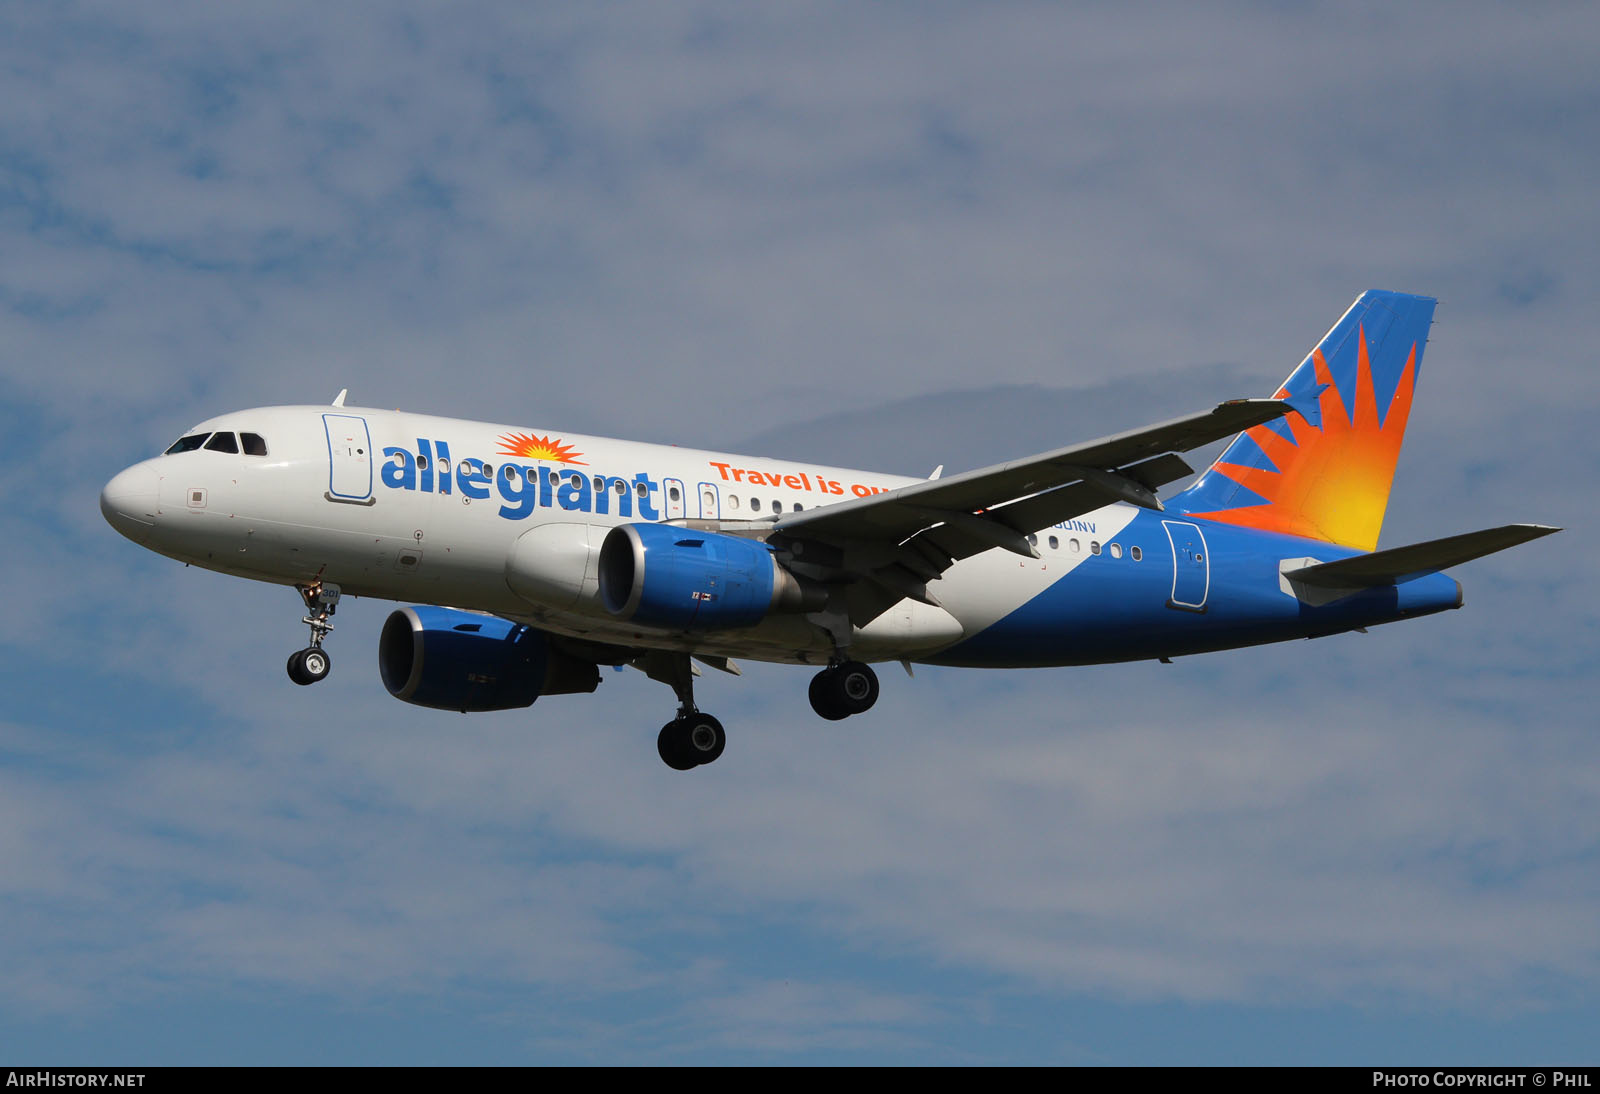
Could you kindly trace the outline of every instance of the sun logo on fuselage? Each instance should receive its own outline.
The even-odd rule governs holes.
[[[1264,504],[1239,503],[1238,507],[1193,514],[1206,519],[1327,541],[1367,551],[1376,547],[1413,398],[1417,349],[1413,343],[1389,404],[1380,415],[1364,329],[1358,335],[1354,392],[1342,393],[1320,348],[1313,352],[1312,363],[1320,392],[1316,400],[1320,427],[1296,412],[1276,423],[1254,427],[1244,433],[1259,449],[1255,465],[1219,460],[1214,469],[1263,500]],[[1274,398],[1290,398],[1285,387]],[[1347,410],[1346,395],[1353,397]]]
[[[563,444],[559,439],[553,440],[547,436],[536,436],[530,433],[508,433],[500,436],[501,454],[542,461],[586,466],[586,462],[576,458],[583,453],[575,451],[574,446]]]

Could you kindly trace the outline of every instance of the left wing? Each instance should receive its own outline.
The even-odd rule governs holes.
[[[1279,399],[1226,401],[1209,411],[1018,460],[780,517],[771,540],[789,549],[797,561],[868,579],[890,595],[888,600],[864,609],[852,605],[851,618],[870,617],[904,596],[938,605],[925,586],[958,560],[998,546],[1030,558],[1040,557],[1026,535],[1118,500],[1160,510],[1155,488],[1193,473],[1176,452],[1196,448],[1288,414],[1293,408]]]

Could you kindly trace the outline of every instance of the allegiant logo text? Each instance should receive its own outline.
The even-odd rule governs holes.
[[[493,491],[503,502],[497,513],[508,520],[526,519],[536,507],[633,517],[651,521],[662,518],[654,499],[661,486],[642,471],[629,478],[556,469],[541,464],[491,463],[469,456],[452,464],[447,441],[418,439],[416,452],[395,446],[384,447],[380,479],[387,488],[448,495],[454,492],[473,500],[489,500]]]

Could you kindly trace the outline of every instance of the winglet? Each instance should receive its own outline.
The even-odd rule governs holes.
[[[344,407],[346,398],[348,393],[348,388],[341,390],[332,402],[332,406],[340,408]]]

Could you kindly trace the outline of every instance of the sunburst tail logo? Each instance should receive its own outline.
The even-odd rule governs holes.
[[[1430,298],[1380,291],[1365,292],[1275,394],[1299,412],[1241,433],[1192,487],[1172,499],[1169,505],[1189,515],[1226,523],[1320,540],[1371,552],[1376,548],[1436,301]]]
[[[586,466],[586,462],[577,458],[583,454],[575,450],[573,446],[564,444],[558,439],[553,440],[548,436],[537,436],[530,433],[506,433],[499,438],[500,454],[542,461]]]

